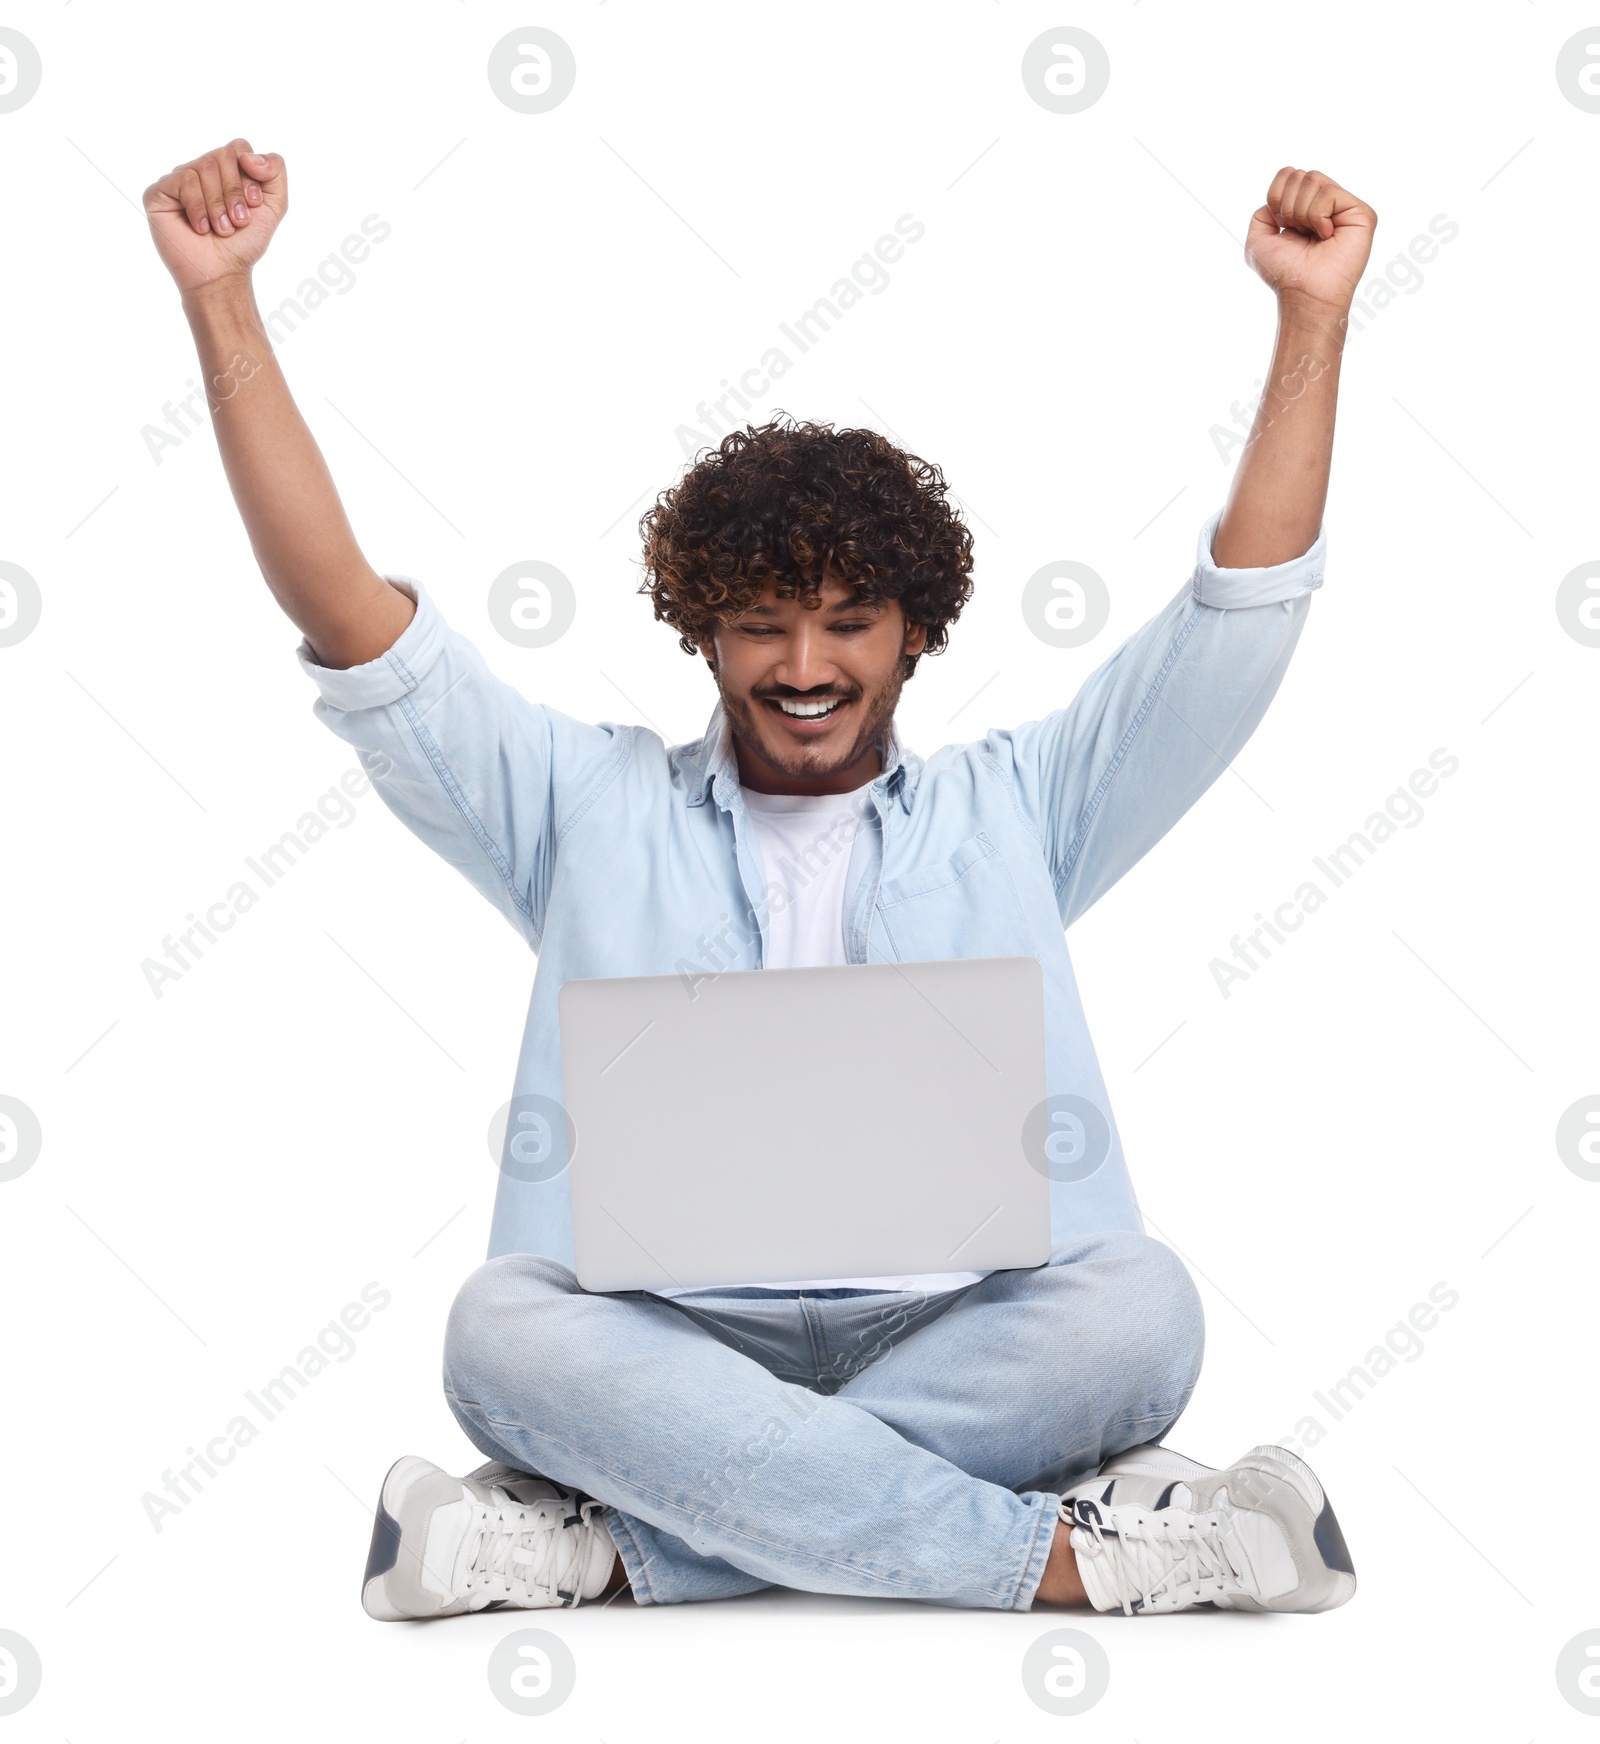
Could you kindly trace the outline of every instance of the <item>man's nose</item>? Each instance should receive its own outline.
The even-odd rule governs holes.
[[[819,629],[808,624],[795,628],[785,639],[780,660],[773,674],[774,681],[797,691],[806,691],[828,686],[837,680],[837,672],[825,646]]]

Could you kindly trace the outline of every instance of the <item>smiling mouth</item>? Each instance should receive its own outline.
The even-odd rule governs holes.
[[[765,702],[789,719],[810,722],[826,720],[846,705],[846,699],[835,698],[811,700],[775,698],[764,698]]]

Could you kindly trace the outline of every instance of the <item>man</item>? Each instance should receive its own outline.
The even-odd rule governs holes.
[[[970,591],[971,545],[937,470],[870,432],[777,422],[731,434],[658,501],[642,522],[653,609],[710,668],[720,697],[704,739],[677,748],[636,726],[579,723],[497,681],[420,585],[368,567],[273,356],[251,294],[250,272],[287,208],[284,162],[237,140],[163,176],[144,195],[156,246],[179,285],[204,367],[222,459],[268,586],[297,627],[319,719],[361,751],[388,806],[492,901],[539,957],[516,1096],[560,1100],[556,993],[566,979],[669,972],[686,977],[797,964],[1033,954],[1044,967],[1050,1088],[1089,1110],[1051,1187],[1053,1256],[1037,1270],[607,1294],[586,1293],[574,1278],[564,1135],[557,1120],[533,1159],[509,1136],[486,1263],[463,1286],[448,1324],[443,1375],[451,1409],[491,1464],[464,1480],[405,1458],[385,1478],[362,1600],[381,1619],[590,1602],[628,1588],[640,1604],[717,1597],[776,1586],[987,1607],[1329,1609],[1354,1592],[1352,1564],[1317,1479],[1295,1455],[1265,1446],[1216,1471],[1159,1446],[1193,1391],[1203,1347],[1200,1302],[1178,1258],[1143,1233],[1062,932],[1181,818],[1244,744],[1276,691],[1322,577],[1322,527],[1345,316],[1371,246],[1375,214],[1319,172],[1281,169],[1250,224],[1247,257],[1277,295],[1278,328],[1267,388],[1225,508],[1205,526],[1192,579],[1055,714],[919,759],[896,738],[894,706],[920,658],[939,652]],[[828,1073],[872,1071],[871,1037],[752,1036],[793,1054],[796,1095],[825,1094]],[[706,1120],[716,1119],[716,1083],[738,1060],[706,1061]]]

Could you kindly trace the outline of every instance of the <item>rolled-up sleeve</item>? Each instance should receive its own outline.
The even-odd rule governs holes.
[[[1305,554],[1277,566],[1219,569],[1211,552],[1220,510],[1202,529],[1195,569],[1183,589],[1093,672],[1069,706],[1018,728],[991,731],[986,744],[1011,781],[1017,802],[1038,836],[1050,867],[1064,927],[1070,925],[1151,849],[1218,778],[1252,735],[1276,693],[1305,623],[1311,593],[1322,585],[1326,542],[1322,531]]]
[[[1196,602],[1223,610],[1229,610],[1283,602],[1300,597],[1322,586],[1326,548],[1325,532],[1320,530],[1314,543],[1303,555],[1275,566],[1221,569],[1213,561],[1212,549],[1223,511],[1218,509],[1206,523],[1199,537],[1196,565],[1191,585]]]
[[[318,690],[313,712],[333,733],[353,746],[384,803],[412,832],[452,864],[537,950],[563,821],[580,809],[583,796],[627,751],[629,730],[607,724],[588,726],[528,698],[492,673],[471,640],[451,629],[424,587],[407,576],[384,578],[417,603],[413,619],[384,655],[342,671],[321,667],[304,639],[295,653]]]

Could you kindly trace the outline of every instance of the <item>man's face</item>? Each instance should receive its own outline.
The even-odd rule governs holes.
[[[829,568],[820,590],[820,607],[807,607],[798,599],[778,599],[773,581],[759,602],[730,624],[718,626],[702,650],[712,665],[735,738],[741,783],[758,791],[786,793],[840,793],[864,784],[882,771],[878,744],[894,712],[903,683],[902,657],[920,655],[926,639],[924,626],[908,625],[898,601],[859,604],[854,588]]]

